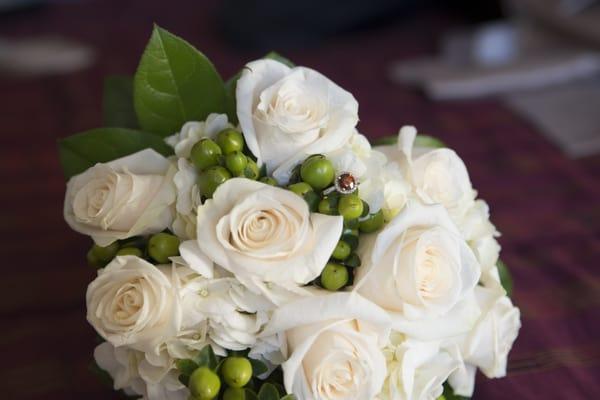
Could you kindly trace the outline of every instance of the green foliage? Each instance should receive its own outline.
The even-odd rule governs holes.
[[[211,346],[207,345],[200,351],[193,361],[200,367],[207,367],[211,369],[216,370],[219,363],[219,361],[216,356]]]
[[[172,149],[166,145],[161,137],[145,132],[122,128],[98,128],[77,134],[58,141],[60,160],[65,176],[69,178],[84,171],[98,163],[105,163],[131,154],[147,148],[153,149],[166,156],[172,154]]]
[[[511,274],[506,265],[502,260],[498,260],[497,265],[498,271],[500,278],[501,284],[506,291],[508,296],[512,296],[513,288],[513,280]]]
[[[253,376],[256,377],[261,375],[267,372],[268,368],[266,364],[259,360],[249,358],[250,363],[252,364]]]
[[[447,146],[440,140],[432,136],[420,134],[416,136],[414,144],[415,147],[438,148],[442,148]],[[373,146],[378,146],[393,145],[397,144],[398,139],[398,135],[391,135],[375,139],[372,143]]]
[[[448,383],[444,384],[443,398],[446,400],[468,400],[471,398],[467,397],[461,396],[454,394],[454,390],[450,387]]]
[[[258,399],[261,400],[279,400],[280,396],[279,392],[276,387],[272,384],[268,383],[264,383],[258,393]]]
[[[103,112],[104,126],[111,127],[117,127],[137,129],[139,126],[135,112],[133,102],[133,79],[128,76],[119,76],[115,75],[106,77],[104,82],[103,99]]]
[[[143,54],[134,78],[134,105],[138,120],[142,129],[164,136],[170,135],[179,130],[186,121],[196,120],[202,121],[211,113],[222,113],[226,111],[226,95],[223,81],[210,61],[189,43],[159,27],[155,26],[149,42]]]

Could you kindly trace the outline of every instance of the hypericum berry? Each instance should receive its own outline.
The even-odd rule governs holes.
[[[99,246],[96,244],[94,244],[87,254],[87,259],[91,266],[99,267],[106,264],[112,260],[115,256],[119,248],[119,244],[117,242],[113,242],[113,243],[107,246]]]
[[[163,264],[169,262],[169,257],[176,256],[179,254],[179,247],[180,241],[178,237],[167,233],[158,233],[151,237],[148,243],[148,253],[156,262]]]
[[[192,147],[190,155],[191,160],[197,169],[202,170],[219,164],[219,160],[222,154],[222,150],[215,142],[210,139],[205,138],[201,140]]]
[[[226,382],[229,387],[240,388],[246,385],[250,381],[253,372],[252,365],[248,359],[244,357],[228,357],[223,363],[221,369],[221,373],[225,382]]]
[[[124,247],[119,250],[116,254],[118,256],[127,256],[125,255],[133,256],[142,257],[143,253],[139,248],[135,247]]]
[[[307,193],[314,190],[313,189],[308,183],[303,182],[299,182],[289,185],[287,188],[291,191],[300,196],[302,196]]]
[[[361,219],[360,225],[359,226],[359,230],[364,233],[371,233],[376,231],[380,229],[384,224],[384,215],[382,210],[379,210],[376,214],[371,214],[367,217],[365,219]]]
[[[337,291],[348,283],[349,278],[349,274],[347,268],[341,264],[335,263],[327,263],[321,275],[321,285],[326,289],[332,291]]]
[[[254,180],[258,179],[260,175],[260,171],[255,161],[249,158],[248,157],[248,162],[242,173],[239,176]]]
[[[223,167],[219,166],[213,166],[202,172],[200,174],[198,178],[198,185],[200,192],[203,196],[207,198],[211,198],[219,185],[231,178],[231,174],[228,170]]]
[[[337,244],[332,254],[332,257],[337,260],[342,261],[348,258],[352,250],[351,246],[349,244],[342,240],[340,240]]]
[[[222,399],[225,400],[246,400],[245,390],[242,388],[229,387],[224,391]]]
[[[316,190],[321,190],[331,185],[334,179],[335,171],[332,163],[323,156],[315,156],[308,159],[301,165],[300,173],[302,180],[311,185]]]
[[[338,213],[338,198],[336,197],[331,197],[327,196],[320,201],[318,205],[318,212],[323,214],[330,215],[337,215]]]
[[[237,151],[242,151],[244,147],[244,142],[243,135],[239,132],[234,129],[229,128],[221,131],[217,135],[217,143],[222,150],[224,154],[230,154]]]
[[[211,400],[217,397],[221,387],[221,381],[217,374],[207,367],[199,367],[190,376],[188,386],[192,395],[195,400]]]
[[[248,158],[243,153],[239,151],[234,152],[230,153],[225,156],[225,165],[228,170],[235,176],[239,175],[243,172],[246,167],[248,163]]]
[[[358,196],[354,194],[346,195],[340,197],[338,205],[338,210],[339,214],[343,216],[345,220],[350,220],[355,219],[360,217],[363,211],[363,202]]]

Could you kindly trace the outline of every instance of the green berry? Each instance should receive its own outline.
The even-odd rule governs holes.
[[[380,229],[384,224],[384,215],[382,210],[379,210],[377,213],[369,215],[366,219],[361,221],[359,226],[360,232],[367,233],[371,233],[376,231]]]
[[[340,264],[336,263],[327,263],[321,275],[321,283],[324,288],[331,291],[337,291],[348,283],[349,278],[349,274],[347,268]]]
[[[104,247],[94,244],[90,250],[90,257],[88,257],[88,260],[93,259],[97,260],[101,264],[106,264],[112,260],[115,256],[119,248],[118,242],[114,242],[109,245]]]
[[[117,252],[118,257],[119,256],[127,256],[125,255],[141,257],[143,256],[143,252],[138,248],[134,247],[125,247],[121,249]]]
[[[241,388],[230,387],[225,390],[225,391],[222,398],[224,400],[244,400],[246,399],[245,390]]]
[[[313,188],[308,184],[304,182],[300,182],[289,185],[287,188],[291,191],[300,196],[303,196],[307,193],[313,191]]]
[[[241,174],[246,167],[248,163],[248,159],[243,153],[239,151],[235,151],[226,155],[225,160],[225,165],[232,175],[237,175]]]
[[[248,161],[246,166],[242,172],[238,176],[244,177],[248,179],[254,180],[258,179],[260,175],[260,171],[255,161],[249,158],[246,160]]]
[[[253,372],[252,365],[248,359],[244,357],[228,357],[223,363],[221,369],[221,373],[225,382],[226,382],[229,387],[240,388],[246,385],[250,381]]]
[[[217,397],[221,387],[221,382],[217,374],[207,367],[200,367],[193,372],[190,376],[188,386],[192,395],[195,400],[211,400]]]
[[[153,259],[159,263],[164,264],[169,262],[169,257],[176,256],[179,254],[179,247],[180,241],[176,236],[166,233],[158,233],[151,237],[148,243],[148,253]]]
[[[308,183],[316,190],[321,190],[331,185],[335,177],[335,171],[332,163],[323,156],[313,157],[308,159],[302,164],[300,172],[302,180]]]
[[[278,185],[277,181],[274,178],[266,176],[261,178],[260,177],[260,182],[273,186],[277,186]]]
[[[343,260],[347,259],[351,252],[351,247],[349,244],[342,240],[340,240],[337,244],[332,254],[332,257],[337,260],[343,261]]]
[[[193,164],[195,165],[197,169],[202,170],[219,164],[219,161],[222,154],[221,148],[213,141],[209,139],[203,139],[192,147],[190,157]]]
[[[217,134],[217,143],[222,150],[225,155],[233,153],[237,151],[242,151],[244,147],[244,139],[242,134],[234,129],[229,128],[221,131]]]
[[[322,214],[331,215],[335,215],[339,212],[337,212],[338,204],[338,197],[326,197],[320,201],[318,205],[318,212]]]
[[[223,167],[219,166],[213,166],[206,170],[201,173],[198,178],[198,186],[201,194],[207,198],[211,198],[219,185],[230,179],[232,175],[228,170]]]
[[[343,216],[345,220],[350,220],[355,219],[360,217],[363,211],[363,202],[358,196],[354,194],[346,195],[340,197],[338,205],[338,210],[339,214]]]

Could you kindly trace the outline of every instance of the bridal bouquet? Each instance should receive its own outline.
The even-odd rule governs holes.
[[[511,283],[505,267],[499,260],[498,232],[490,221],[488,206],[472,187],[466,167],[457,154],[433,137],[420,135],[409,125],[375,147],[357,130],[358,104],[352,95],[315,70],[297,66],[274,53],[245,65],[237,75],[224,83],[208,59],[185,41],[156,26],[133,79],[113,76],[105,82],[105,127],[78,134],[59,141],[60,158],[68,180],[63,214],[70,227],[94,240],[86,261],[99,270],[86,292],[87,318],[102,340],[93,353],[97,366],[124,395],[147,399],[211,400],[450,399],[472,396],[477,368],[488,378],[505,376],[508,353],[520,329],[520,314],[508,296]]]

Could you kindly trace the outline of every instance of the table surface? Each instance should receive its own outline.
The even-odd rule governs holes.
[[[402,124],[415,124],[421,132],[437,136],[454,148],[468,165],[474,185],[491,206],[492,219],[501,232],[502,256],[515,276],[514,302],[521,308],[523,328],[511,354],[507,379],[495,380],[478,377],[475,399],[588,399],[600,394],[600,207],[600,156],[580,161],[569,160],[530,125],[494,100],[434,103],[414,89],[393,85],[386,78],[386,69],[390,62],[433,52],[441,32],[450,24],[443,16],[425,16],[394,25],[333,39],[316,47],[291,51],[287,55],[299,64],[314,67],[353,93],[360,103],[360,130],[372,138],[396,133]],[[65,186],[57,159],[55,139],[101,125],[102,77],[108,74],[132,74],[154,21],[189,40],[210,57],[225,77],[234,73],[245,61],[258,57],[261,53],[233,48],[220,40],[205,3],[154,5],[140,0],[64,3],[0,22],[0,36],[20,37],[54,32],[93,46],[98,55],[94,66],[70,75],[24,79],[0,77],[0,114],[2,141],[0,148],[0,240],[3,257],[0,297],[0,353],[4,358],[0,381],[5,399],[109,399],[117,397],[88,370],[96,340],[92,329],[85,321],[84,290],[96,273],[84,263],[90,240],[69,230],[62,218],[62,204]]]

